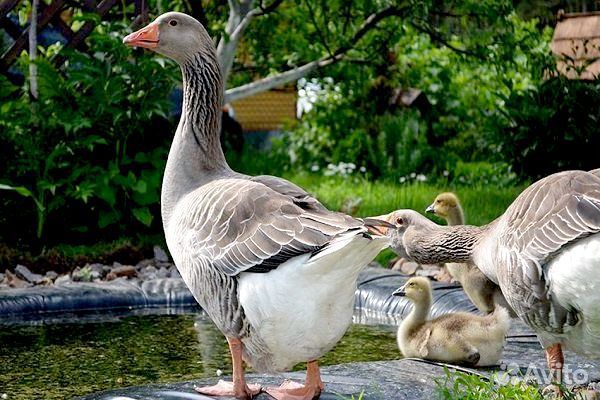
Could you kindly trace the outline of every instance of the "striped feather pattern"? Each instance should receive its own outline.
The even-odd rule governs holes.
[[[518,197],[501,218],[503,228],[499,238],[502,254],[497,273],[504,293],[510,303],[516,307],[517,313],[533,326],[559,333],[563,331],[564,326],[576,324],[577,316],[555,303],[548,292],[547,272],[546,267],[549,261],[565,247],[592,234],[600,232],[600,177],[578,171],[567,171],[552,175],[533,184]]]

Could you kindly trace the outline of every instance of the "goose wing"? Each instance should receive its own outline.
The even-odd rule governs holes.
[[[291,183],[272,177],[259,177],[254,179],[225,179],[211,182],[192,194],[193,202],[189,204],[183,237],[188,241],[184,247],[195,252],[190,258],[204,260],[222,273],[233,276],[245,271],[250,272],[268,272],[293,257],[303,254],[317,252],[329,243],[338,234],[352,230],[366,235],[368,228],[364,221],[339,213],[329,211],[307,193]]]
[[[515,311],[531,325],[554,331],[561,332],[564,325],[575,323],[575,317],[554,301],[548,291],[547,272],[547,264],[564,247],[592,234],[600,232],[600,177],[583,171],[568,171],[549,176],[533,184],[521,194],[509,208],[502,218],[506,228],[500,240],[505,250],[505,259],[498,272],[504,292],[511,304],[516,307]]]

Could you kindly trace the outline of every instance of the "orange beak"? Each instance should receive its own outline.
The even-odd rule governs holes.
[[[159,42],[159,27],[157,23],[152,23],[139,30],[128,35],[123,39],[123,43],[127,45],[132,46],[152,49],[157,47]]]

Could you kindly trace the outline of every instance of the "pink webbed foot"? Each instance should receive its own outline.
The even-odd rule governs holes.
[[[250,399],[259,394],[261,390],[261,386],[257,384],[246,384],[237,388],[235,387],[233,382],[223,381],[225,380],[219,380],[217,384],[212,386],[198,387],[193,388],[199,393],[211,396],[221,396],[234,397],[238,399]]]
[[[321,384],[317,386],[306,386],[289,380],[285,380],[280,387],[267,387],[265,390],[269,395],[277,400],[310,400],[318,398],[324,386]]]

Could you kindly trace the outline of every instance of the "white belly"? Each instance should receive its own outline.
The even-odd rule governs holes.
[[[356,284],[359,272],[386,246],[387,242],[380,239],[369,240],[359,236],[354,236],[336,249],[313,258],[307,263],[310,255],[304,255],[293,258],[269,273],[241,273],[239,280],[239,298],[248,320],[272,353],[273,365],[272,370],[285,370],[300,362],[315,360],[331,349],[344,334],[352,320]]]
[[[550,263],[549,270],[550,290],[553,296],[565,308],[578,310],[581,316],[579,323],[567,331],[559,339],[567,348],[586,356],[596,358],[600,357],[600,234],[596,234],[588,238],[581,240],[575,245],[566,249]],[[553,339],[542,333],[545,342]]]

